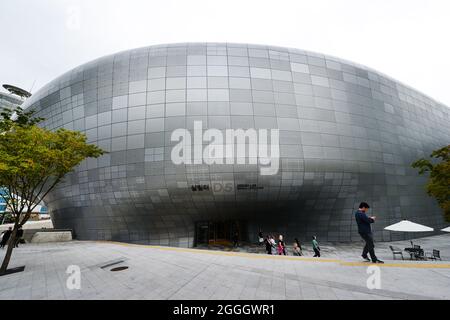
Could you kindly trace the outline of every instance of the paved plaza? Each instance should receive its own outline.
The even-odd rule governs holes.
[[[370,276],[366,269],[374,264],[362,262],[360,256],[362,244],[322,245],[322,258],[313,258],[310,247],[304,248],[305,257],[283,256],[273,256],[251,253],[218,251],[137,245],[111,242],[76,241],[62,243],[36,244],[26,244],[14,250],[10,268],[26,265],[25,271],[0,277],[0,299],[217,299],[370,299],[450,299],[450,234],[418,239],[413,241],[424,247],[426,252],[435,248],[441,250],[443,261],[425,261],[393,260],[388,246],[392,244],[401,248],[409,247],[409,241],[376,244],[377,255],[387,263],[380,266],[381,289],[368,289],[367,280]],[[66,272],[70,265],[79,266],[81,273],[81,289],[68,289],[67,280],[71,275]],[[112,272],[111,268],[127,266],[127,270]],[[0,254],[0,260],[4,255],[4,249]]]

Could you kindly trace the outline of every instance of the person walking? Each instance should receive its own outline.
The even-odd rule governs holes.
[[[9,226],[8,230],[7,230],[3,232],[3,236],[1,241],[0,244],[0,248],[2,248],[3,249],[8,242],[9,239],[12,233],[12,228],[10,227]]]
[[[296,256],[300,256],[302,255],[301,252],[300,248],[296,242],[294,242],[293,245],[293,255]]]
[[[264,244],[264,239],[263,232],[260,230],[258,234],[258,239],[260,247],[261,246]]]
[[[283,242],[281,241],[279,241],[277,247],[277,251],[278,255],[283,255],[283,250],[284,252],[283,246]]]
[[[297,256],[301,256],[303,255],[302,253],[302,249],[298,239],[296,238],[294,239],[293,250],[293,254]]]
[[[278,242],[279,250],[278,248],[279,252],[281,249],[281,253],[278,254],[281,255],[287,255],[286,253],[286,249],[285,244],[283,240],[283,235],[280,234],[279,236],[279,240]]]
[[[271,234],[270,238],[271,248],[271,253],[272,255],[276,255],[277,253],[277,245],[273,236]]]
[[[264,241],[265,241],[266,250],[267,254],[271,255],[272,253],[272,248],[271,250],[272,245],[271,244],[270,237],[269,235],[267,236],[266,237]]]
[[[235,232],[233,238],[233,247],[238,247],[239,243],[238,242],[239,237],[238,232]]]
[[[375,222],[376,217],[374,216],[369,217],[366,213],[370,207],[366,202],[361,202],[358,209],[355,213],[355,217],[358,227],[358,232],[363,240],[365,241],[365,245],[362,254],[362,258],[366,261],[376,263],[385,263],[378,259],[375,254],[373,237],[371,228],[371,224]],[[369,252],[371,260],[367,257]]]
[[[320,257],[320,247],[317,241],[317,240],[316,236],[313,236],[312,239],[312,244],[314,252],[315,253],[313,257]]]
[[[18,230],[17,231],[15,243],[15,247],[17,248],[19,243],[21,240],[23,236],[23,230],[21,226],[20,226]]]

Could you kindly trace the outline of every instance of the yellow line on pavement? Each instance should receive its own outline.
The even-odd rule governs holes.
[[[411,268],[434,269],[450,269],[450,264],[434,263],[433,264],[429,263],[393,263],[375,264],[368,262],[350,262],[337,259],[318,258],[272,255],[257,254],[253,253],[231,252],[213,250],[184,248],[148,245],[127,243],[112,241],[94,241],[98,243],[113,244],[131,247],[143,247],[167,251],[199,253],[211,255],[230,256],[236,256],[255,259],[287,260],[328,263],[337,263],[343,266],[360,267],[367,267],[371,265],[376,265],[380,267]]]
[[[340,264],[344,266],[362,266],[366,267],[370,265],[376,265],[382,267],[406,268],[422,268],[427,269],[431,268],[432,269],[437,268],[446,269],[450,269],[450,264],[442,264],[438,263],[434,264],[426,263],[392,263],[376,264],[365,262],[347,262],[341,261]]]
[[[162,250],[169,251],[187,252],[207,254],[210,255],[235,256],[245,257],[249,258],[258,259],[282,259],[287,260],[316,261],[320,261],[316,258],[312,258],[288,256],[272,255],[268,255],[248,253],[236,252],[232,252],[213,250],[184,248],[170,247],[150,245],[146,245],[127,243],[118,242],[112,241],[95,241],[97,242],[104,243],[115,244],[123,246],[132,246],[143,247]],[[330,262],[337,263],[341,260],[333,259],[322,259],[321,257],[320,262]]]

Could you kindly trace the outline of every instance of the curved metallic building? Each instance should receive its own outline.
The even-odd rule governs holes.
[[[199,243],[228,240],[237,232],[240,239],[254,241],[259,231],[283,234],[289,243],[294,237],[307,239],[316,234],[321,241],[360,241],[352,213],[361,201],[367,201],[378,218],[375,227],[375,239],[388,241],[406,236],[383,231],[383,227],[405,218],[437,228],[444,227],[443,216],[435,201],[424,192],[425,179],[410,167],[411,162],[450,142],[450,108],[378,72],[347,61],[302,50],[269,46],[223,43],[189,43],[152,46],[131,50],[104,57],[78,67],[57,78],[26,101],[25,107],[36,109],[37,115],[46,118],[44,126],[51,129],[63,127],[86,132],[89,141],[110,152],[100,158],[87,160],[45,199],[57,228],[73,228],[79,239],[100,239],[177,246],[192,246]],[[171,133],[178,128],[192,129],[194,121],[202,121],[204,128],[227,129],[279,129],[280,159],[278,172],[273,175],[261,176],[258,164],[175,164],[170,156],[176,142],[171,141]]]

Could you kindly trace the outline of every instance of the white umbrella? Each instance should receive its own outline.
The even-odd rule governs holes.
[[[448,227],[440,230],[446,232],[450,232],[450,226]]]
[[[391,225],[384,228],[386,230],[392,231],[409,232],[425,232],[434,231],[434,229],[423,225],[412,222],[408,220],[404,220],[397,223]]]

